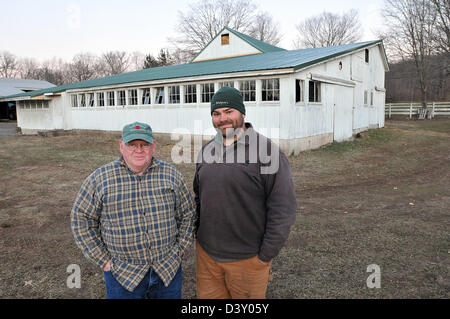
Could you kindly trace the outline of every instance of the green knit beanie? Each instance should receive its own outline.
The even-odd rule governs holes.
[[[211,114],[215,109],[222,108],[232,108],[237,110],[245,115],[245,106],[243,102],[243,97],[240,91],[234,88],[230,87],[224,86],[215,93],[212,98],[211,103]]]

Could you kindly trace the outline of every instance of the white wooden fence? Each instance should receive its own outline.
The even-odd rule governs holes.
[[[414,103],[393,103],[385,104],[385,113],[386,117],[390,118],[394,115],[406,115],[410,118],[418,116],[419,112],[418,110],[423,106],[419,101]],[[427,104],[429,111],[428,117],[432,118],[436,116],[450,116],[450,102],[431,102]]]

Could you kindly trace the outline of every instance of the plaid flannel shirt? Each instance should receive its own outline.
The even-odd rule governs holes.
[[[119,283],[129,291],[134,291],[151,266],[167,287],[181,265],[181,255],[192,242],[194,237],[195,213],[195,203],[181,173],[172,165],[154,158],[151,164],[141,177],[130,170],[122,158],[121,158],[99,168],[85,179],[79,191],[71,212],[71,225],[77,246],[82,250],[85,256],[102,268],[111,258],[111,272]]]

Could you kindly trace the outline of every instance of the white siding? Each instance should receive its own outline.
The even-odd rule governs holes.
[[[23,109],[17,104],[16,108],[17,114],[17,121],[18,125],[24,133],[35,133],[39,131],[62,129],[64,128],[64,117],[61,111],[63,107],[62,104],[62,99],[58,97],[57,99],[49,100],[48,102],[49,108],[27,108]]]
[[[352,78],[357,80],[357,85],[354,92],[355,110],[354,131],[359,131],[374,127],[384,127],[384,94],[376,91],[375,87],[384,88],[384,67],[382,58],[379,47],[378,45],[369,49],[369,63],[365,63],[365,52],[363,50],[352,55],[352,65],[354,68],[352,71]],[[367,104],[364,104],[364,92],[367,91],[368,97]],[[370,105],[370,99],[371,91],[374,96],[373,101],[373,105]]]
[[[384,66],[378,45],[369,49],[369,63],[365,63],[365,54],[364,50],[352,54],[344,57],[339,57],[296,73],[292,80],[299,79],[305,80],[305,102],[296,103],[292,118],[294,129],[289,137],[294,139],[333,133],[335,140],[340,141],[350,138],[354,133],[374,127],[384,127],[384,93],[376,90],[375,87],[384,88]],[[351,87],[328,83],[321,83],[322,99],[320,103],[308,103],[308,74],[315,74],[347,81],[352,81],[355,85]],[[364,91],[367,91],[367,104],[364,104]],[[370,105],[371,91],[373,95],[373,106]],[[292,94],[295,99],[295,86]],[[285,127],[285,121],[281,121]]]

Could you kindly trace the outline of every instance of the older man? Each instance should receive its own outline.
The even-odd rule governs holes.
[[[290,167],[287,158],[272,141],[255,131],[251,124],[245,122],[245,107],[241,93],[236,89],[229,87],[223,87],[212,97],[211,108],[212,122],[217,131],[217,136],[203,147],[196,168],[194,188],[199,224],[197,234],[197,298],[265,298],[272,258],[277,256],[289,234],[290,227],[295,220],[297,206]]]
[[[183,253],[192,242],[195,219],[195,204],[180,172],[173,166],[154,157],[156,144],[150,125],[136,122],[125,126],[122,133],[122,139],[119,144],[122,157],[99,168],[85,179],[76,198],[71,214],[71,225],[76,243],[86,257],[103,269],[105,278],[107,298],[181,298],[182,277],[181,260]]]

